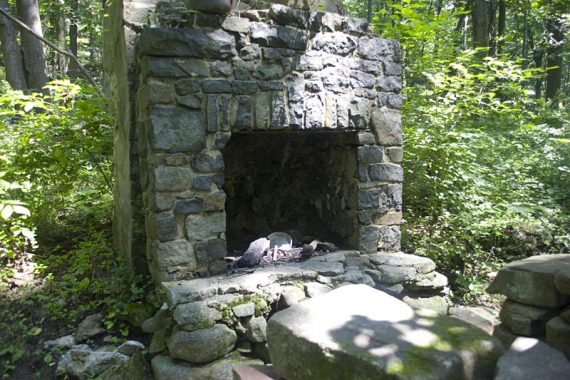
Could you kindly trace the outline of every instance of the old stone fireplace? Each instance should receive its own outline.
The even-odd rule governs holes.
[[[401,197],[403,176],[400,112],[401,68],[397,43],[370,34],[364,21],[322,12],[295,9],[275,4],[263,10],[241,10],[223,16],[194,13],[173,16],[172,9],[161,10],[152,5],[160,21],[146,28],[143,22],[125,22],[136,56],[117,50],[113,66],[108,66],[109,81],[117,109],[126,109],[116,134],[117,185],[116,214],[117,247],[141,270],[147,268],[157,282],[205,277],[226,270],[223,258],[234,250],[243,250],[250,241],[276,231],[290,231],[331,241],[341,247],[359,250],[361,254],[400,250]],[[121,82],[121,74],[130,78],[130,88]]]

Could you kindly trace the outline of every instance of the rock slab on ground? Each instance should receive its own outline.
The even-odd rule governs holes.
[[[539,379],[558,380],[570,379],[570,364],[561,352],[536,339],[519,337],[513,343],[507,353],[500,358],[497,367],[497,375],[494,380],[535,380]]]
[[[562,272],[566,273],[570,272],[570,254],[555,254],[553,255],[547,255],[535,256],[525,259],[512,262],[501,269],[487,290],[490,293],[497,293],[502,294],[511,300],[525,304],[549,308],[555,308],[567,305],[570,301],[568,296],[560,292],[555,285],[555,278],[558,272]],[[559,280],[558,288],[563,288],[563,281]]]
[[[332,379],[346,379],[350,378],[367,379],[391,378],[404,379],[492,379],[496,363],[502,351],[499,341],[477,328],[457,319],[426,311],[414,312],[412,308],[394,297],[365,285],[347,285],[319,297],[314,298],[277,313],[269,320],[267,333],[270,355],[274,366],[279,375],[289,380]]]

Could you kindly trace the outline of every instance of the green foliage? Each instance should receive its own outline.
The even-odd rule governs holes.
[[[4,332],[0,336],[0,375],[7,376],[24,357],[40,357],[47,367],[56,363],[54,356],[60,356],[61,352],[44,352],[38,343],[40,335],[45,339],[53,339],[72,332],[81,320],[92,313],[103,313],[106,317],[105,325],[112,335],[125,337],[129,335],[128,313],[142,304],[143,294],[140,278],[133,278],[129,273],[126,265],[113,252],[107,229],[104,226],[97,228],[77,224],[76,229],[82,231],[83,237],[73,240],[70,247],[56,249],[34,256],[38,269],[37,274],[41,281],[41,285],[22,292],[8,303],[3,304],[4,299],[0,296],[0,329]]]
[[[570,247],[570,172],[570,113],[562,97],[559,103],[547,104],[534,98],[529,88],[534,78],[542,74],[539,70],[525,69],[522,63],[504,56],[482,58],[480,52],[462,49],[462,43],[454,27],[463,11],[451,9],[433,13],[425,1],[404,0],[377,14],[374,26],[386,36],[400,39],[403,51],[406,83],[405,95],[407,100],[402,111],[404,124],[406,177],[404,195],[406,225],[403,229],[404,248],[407,252],[430,256],[451,278],[456,291],[469,301],[483,294],[488,275],[510,260],[540,253],[567,252]]]
[[[78,211],[81,205],[89,204],[95,210],[110,200],[111,193],[110,184],[107,179],[110,175],[112,143],[109,114],[105,102],[89,87],[72,84],[68,81],[56,81],[46,87],[49,93],[45,94],[6,91],[0,98],[0,201],[1,215],[4,220],[0,241],[0,251],[3,259],[14,259],[18,252],[22,253],[34,245],[33,232],[38,225],[53,227],[72,213]]]
[[[136,285],[138,280],[130,277],[125,265],[116,258],[110,243],[110,220],[112,204],[111,182],[112,121],[105,101],[98,96],[92,88],[63,81],[55,81],[46,86],[46,94],[5,91],[0,97],[0,288],[1,317],[0,358],[3,375],[7,375],[19,360],[30,353],[27,347],[36,343],[41,335],[68,332],[75,327],[80,319],[93,312],[105,312],[109,319],[106,326],[118,334],[129,334],[125,318],[129,307],[139,304],[143,291]],[[48,366],[56,362],[37,347],[37,353]]]

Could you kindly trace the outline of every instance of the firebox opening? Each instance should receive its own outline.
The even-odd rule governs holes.
[[[315,238],[332,242],[341,247],[354,249],[357,245],[357,136],[355,132],[312,131],[280,131],[276,132],[256,132],[234,133],[223,151],[225,165],[226,219],[226,237],[229,251],[243,251],[251,241],[277,231],[289,232],[293,230],[306,238]]]

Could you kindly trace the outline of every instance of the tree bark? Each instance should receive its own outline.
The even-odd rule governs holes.
[[[16,90],[23,90],[27,89],[27,84],[22,55],[17,39],[17,31],[12,21],[0,14],[0,41],[5,65],[6,79],[12,88]],[[6,10],[8,9],[8,0],[0,0],[0,7]]]
[[[504,44],[504,38],[506,30],[506,4],[505,0],[499,0],[498,7],[498,18],[497,41],[497,53],[500,54],[503,52]]]
[[[43,45],[39,39],[29,33],[21,31],[21,42],[28,85],[32,89],[40,90],[48,81],[46,59]],[[17,0],[17,11],[19,16],[23,23],[27,25],[37,34],[43,36],[37,0]]]
[[[367,21],[370,23],[372,19],[372,0],[368,0],[367,5]]]
[[[546,65],[547,69],[546,76],[546,89],[545,93],[546,99],[550,99],[554,98],[561,88],[562,80],[563,55],[564,37],[564,27],[560,18],[555,17],[547,22],[547,31],[549,36]]]
[[[486,0],[473,0],[471,9],[472,23],[472,28],[473,48],[489,48],[490,39],[489,32],[489,25],[491,17],[490,1]]]
[[[72,54],[77,57],[78,55],[78,27],[76,17],[78,10],[78,0],[71,0],[70,3],[71,15],[70,19],[69,32],[69,49]],[[69,67],[69,75],[72,77],[77,77],[79,74],[77,65],[73,62],[70,62]]]
[[[57,37],[58,42],[58,46],[62,47],[66,47],[66,23],[64,9],[64,0],[56,0],[57,11],[53,13],[53,23]],[[56,53],[57,65],[56,69],[61,75],[65,75],[67,72],[69,59],[65,55],[57,54]]]

